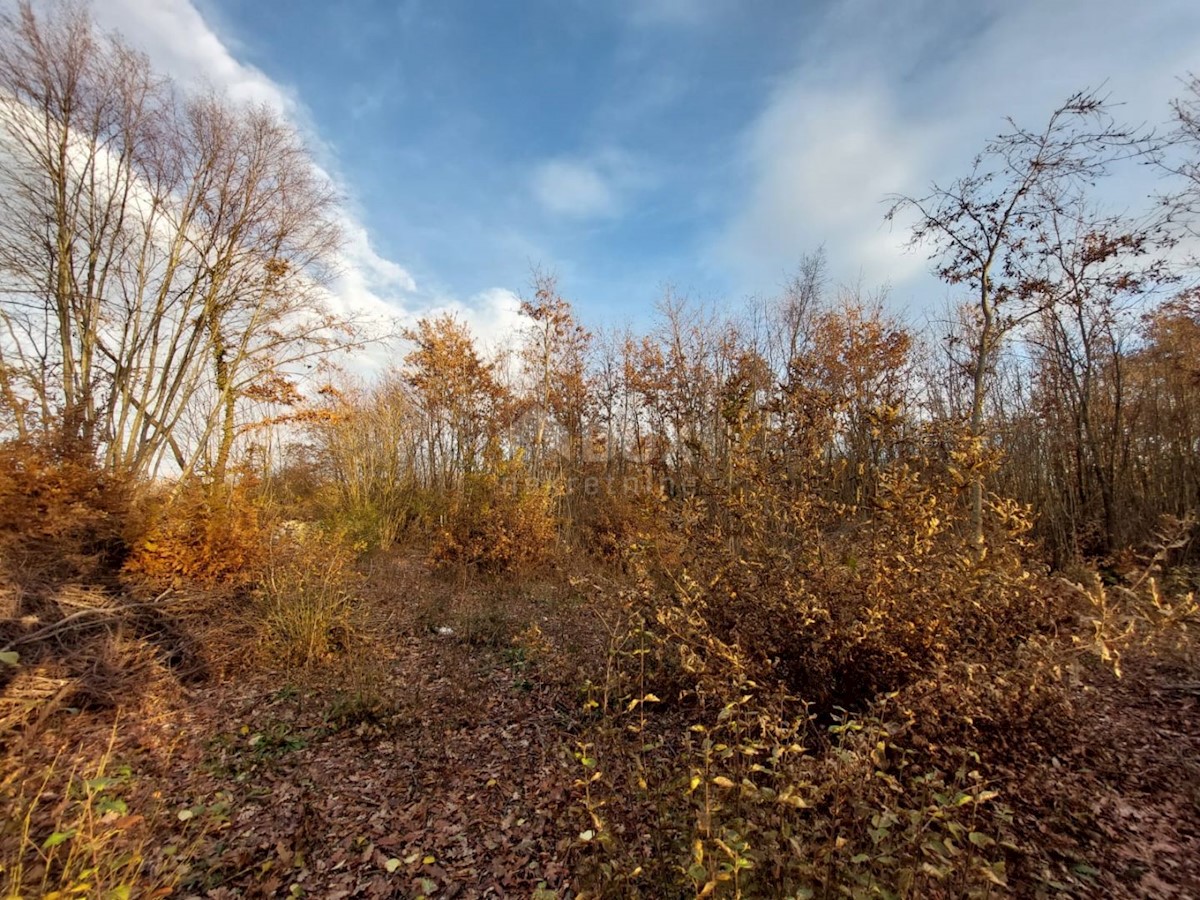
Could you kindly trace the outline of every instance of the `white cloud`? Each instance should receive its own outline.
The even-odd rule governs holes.
[[[537,165],[531,173],[530,188],[537,203],[550,215],[580,220],[610,218],[623,212],[632,196],[654,185],[656,181],[656,174],[644,158],[630,153],[618,147],[609,145],[596,147],[586,155],[548,159]]]
[[[344,216],[341,224],[345,241],[331,289],[334,301],[346,312],[359,312],[374,318],[393,318],[408,306],[417,287],[411,275],[400,265],[379,255],[371,245],[369,236],[365,228],[348,216]]]
[[[544,209],[553,214],[576,218],[588,218],[605,217],[615,214],[618,208],[617,197],[609,181],[594,164],[580,160],[557,159],[544,162],[533,172],[532,185],[534,196]]]
[[[520,313],[520,298],[511,290],[496,287],[488,289],[473,296],[465,302],[453,299],[446,300],[430,309],[426,314],[431,315],[448,312],[465,322],[470,328],[481,350],[485,355],[492,356],[512,345],[522,330],[531,323]]]
[[[725,236],[726,252],[736,264],[782,272],[822,243],[837,248],[838,257],[853,260],[870,280],[883,280],[908,274],[907,269],[922,266],[922,260],[904,252],[904,237],[884,228],[881,201],[890,192],[911,186],[934,135],[908,129],[896,120],[881,92],[839,93],[792,83],[777,92],[748,136],[746,151],[754,177],[749,197]]]
[[[101,27],[117,30],[130,42],[148,54],[156,68],[190,88],[214,86],[240,101],[265,103],[296,124],[326,157],[333,157],[333,149],[324,145],[301,100],[288,88],[275,82],[259,69],[238,60],[228,44],[218,36],[191,0],[95,0],[93,13]],[[332,287],[334,303],[344,311],[361,314],[376,320],[396,319],[410,323],[420,316],[450,311],[468,323],[484,351],[494,353],[523,327],[518,297],[507,288],[493,287],[464,299],[442,296],[435,291],[422,293],[409,269],[377,252],[367,227],[348,204],[338,214],[345,241]],[[588,203],[588,187],[566,175],[566,190],[575,189],[574,203]],[[369,354],[355,362],[364,371],[379,368],[382,362]],[[342,193],[349,193],[336,177],[321,169]],[[591,196],[592,210],[600,200]]]
[[[289,92],[256,68],[237,60],[190,0],[95,0],[92,10],[98,24],[107,29],[119,31],[130,43],[147,53],[157,67],[185,85],[193,88],[210,85],[226,90],[237,101],[265,103],[283,114],[295,117],[299,112],[299,104]]]
[[[1166,118],[1166,101],[1179,90],[1176,79],[1200,61],[1200,5],[1191,0],[1156,0],[1132,15],[1122,0],[1013,0],[964,5],[950,0],[922,0],[915,7],[878,0],[847,0],[818,17],[799,50],[797,66],[776,86],[744,135],[740,162],[746,174],[745,190],[714,250],[742,273],[745,281],[759,288],[819,244],[827,245],[835,275],[913,285],[928,267],[923,253],[903,250],[907,234],[899,222],[894,230],[882,223],[888,194],[919,192],[934,180],[949,180],[965,171],[986,140],[1005,128],[1004,116],[1037,126],[1069,93],[1102,86],[1125,105],[1117,114],[1153,124]],[[1134,171],[1104,188],[1116,203],[1138,204],[1148,189]]]

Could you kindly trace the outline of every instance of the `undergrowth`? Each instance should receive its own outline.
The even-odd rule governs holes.
[[[36,773],[13,768],[0,786],[0,792],[13,812],[0,835],[0,890],[6,899],[40,897],[55,900],[81,896],[110,898],[167,897],[174,893],[192,847],[161,843],[158,837],[162,830],[161,809],[136,786],[137,774],[113,757],[120,723],[115,724],[106,747],[89,764],[69,763],[59,757]]]
[[[682,504],[665,552],[651,538],[629,548],[626,564],[641,575],[636,586],[617,591],[595,580],[590,591],[610,641],[602,667],[588,672],[582,707],[588,723],[574,751],[579,816],[575,847],[587,896],[990,897],[1039,883],[1087,893],[1089,865],[1047,857],[1037,834],[1013,816],[1012,773],[1043,764],[1066,747],[1079,719],[1071,698],[1081,665],[1092,659],[1120,673],[1121,654],[1190,648],[1198,618],[1193,594],[1163,597],[1149,561],[1145,574],[1120,587],[1063,584],[1026,567],[1028,518],[1018,506],[993,497],[990,518],[996,524],[982,553],[964,543],[963,478],[918,456],[880,470],[869,505],[854,507],[828,501],[746,461],[739,483]],[[1046,799],[1088,815],[1082,800],[1049,787]],[[969,442],[951,452],[961,466],[977,464]]]

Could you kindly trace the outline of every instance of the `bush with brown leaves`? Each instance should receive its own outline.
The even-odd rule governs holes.
[[[533,570],[553,557],[558,544],[557,523],[554,513],[555,484],[537,483],[528,478],[521,460],[497,461],[481,473],[468,475],[460,495],[455,498],[445,526],[437,533],[430,557],[436,568],[463,565],[489,572],[512,572]]]
[[[126,574],[159,585],[191,585],[207,588],[244,588],[258,582],[267,558],[272,526],[254,478],[244,477],[230,485],[210,485],[196,480],[176,485],[147,499],[142,514],[146,523],[125,567]]]

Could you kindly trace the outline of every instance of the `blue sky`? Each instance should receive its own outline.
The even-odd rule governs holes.
[[[511,328],[514,294],[526,285],[531,263],[554,271],[589,323],[643,322],[666,284],[694,297],[735,305],[752,293],[772,293],[804,252],[824,244],[836,278],[891,283],[894,304],[913,313],[941,306],[947,291],[927,276],[923,256],[903,251],[904,232],[883,225],[884,196],[955,176],[1008,115],[1036,124],[1070,91],[1103,83],[1135,121],[1162,122],[1181,75],[1200,69],[1200,4],[1191,0],[1085,0],[776,2],[772,0],[460,0],[296,0],[93,0],[97,17],[146,50],[158,65],[185,82],[207,82],[276,105],[301,126],[346,197],[348,245],[341,291],[350,304],[377,303],[410,315],[448,306],[485,331]],[[1113,188],[1135,198],[1143,188],[1130,182]]]

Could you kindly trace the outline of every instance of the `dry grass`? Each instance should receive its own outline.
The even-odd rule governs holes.
[[[115,721],[107,745],[90,763],[66,765],[61,756],[37,772],[16,768],[9,772],[0,790],[14,813],[0,841],[0,884],[5,898],[35,897],[60,898],[83,896],[112,898],[165,897],[172,893],[178,877],[176,859],[165,855],[154,844],[154,811],[134,809],[130,804],[132,773],[113,759],[120,723]]]

